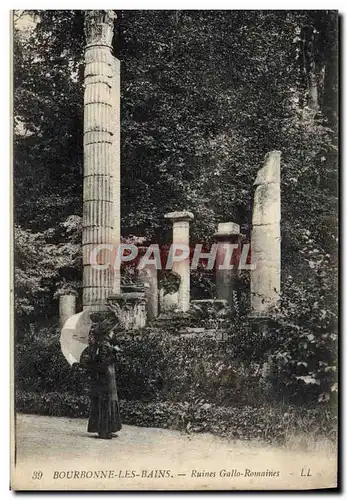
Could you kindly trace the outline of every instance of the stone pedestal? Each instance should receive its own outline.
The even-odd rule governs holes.
[[[147,306],[147,317],[150,322],[158,317],[159,302],[158,285],[158,278],[157,271],[156,267],[154,263],[150,263],[139,269],[139,280],[142,284],[144,288],[145,294],[147,301],[146,308]],[[146,254],[147,247],[138,247],[138,255],[140,258],[140,264],[141,262],[141,258]]]
[[[273,151],[266,155],[264,166],[260,169],[254,182],[255,190],[253,211],[251,245],[251,261],[255,268],[251,272],[251,315],[256,316],[268,316],[274,308],[278,305],[280,293],[281,255],[281,238],[280,231],[281,209],[280,176],[280,160],[281,152]]]
[[[232,222],[218,223],[218,231],[214,234],[214,238],[217,243],[216,264],[216,275],[217,298],[226,300],[229,306],[233,311],[237,311],[237,293],[236,289],[239,273],[240,253],[241,241],[240,228],[238,224]]]
[[[68,318],[76,314],[76,296],[71,294],[65,294],[59,296],[59,316],[60,326],[62,329],[64,325]]]
[[[173,245],[180,245],[186,246],[188,253],[186,258],[177,262],[173,262],[172,270],[180,276],[180,284],[178,292],[178,309],[184,312],[188,311],[190,304],[190,269],[189,246],[189,223],[194,217],[192,213],[187,211],[180,212],[166,213],[165,218],[172,220],[173,224]],[[180,249],[176,254],[180,255]],[[171,247],[175,250],[175,246]]]
[[[117,247],[119,243],[120,224],[119,161],[120,154],[119,139],[119,63],[111,54],[115,15],[113,11],[103,10],[85,11],[85,31],[86,39],[84,85],[84,170],[83,205],[83,307],[95,311],[106,309],[105,300],[112,291],[120,292],[118,273],[114,284],[112,246]],[[108,244],[109,249],[97,252],[97,247]],[[96,256],[95,262],[100,268],[93,266],[92,254]]]

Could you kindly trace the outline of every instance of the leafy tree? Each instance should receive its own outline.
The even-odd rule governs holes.
[[[29,19],[36,22],[35,28],[27,33],[21,29],[20,19],[14,23],[14,123],[15,127],[14,142],[14,205],[16,222],[22,226],[37,231],[48,229],[71,215],[82,215],[82,145],[83,135],[82,114],[83,94],[79,75],[83,60],[74,41],[80,32],[80,49],[82,44],[82,13],[76,11],[74,15],[75,23],[70,24],[71,16],[65,15],[63,11],[34,11]],[[76,57],[70,58],[71,51],[75,51]],[[22,18],[22,25],[29,21]],[[81,23],[76,22],[80,15]]]
[[[76,241],[76,235],[81,236],[81,219],[72,216],[55,228],[38,233],[23,229],[16,224],[14,228],[14,294],[15,326],[17,334],[21,337],[29,322],[35,322],[38,317],[42,320],[49,319],[56,315],[57,303],[53,300],[61,293],[79,290],[82,254],[80,241]]]

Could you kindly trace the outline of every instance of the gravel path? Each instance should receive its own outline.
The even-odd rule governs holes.
[[[207,434],[197,434],[189,435],[170,430],[130,426],[124,425],[117,438],[110,440],[101,440],[86,432],[86,420],[18,414],[16,418],[16,465],[12,473],[12,488],[17,489],[51,489],[60,490],[107,489],[111,490],[168,489],[176,490],[215,489],[233,490],[244,489],[305,489],[336,487],[336,456],[332,449],[324,447],[313,452],[307,452],[262,444],[258,442],[230,441]]]

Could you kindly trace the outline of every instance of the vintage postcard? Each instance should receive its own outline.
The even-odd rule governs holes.
[[[12,490],[320,490],[337,488],[338,379],[337,366],[338,308],[338,12],[333,10],[24,10],[12,12],[13,167],[13,270],[11,486]]]

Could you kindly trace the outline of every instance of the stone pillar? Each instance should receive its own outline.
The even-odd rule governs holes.
[[[251,263],[256,267],[251,272],[251,315],[256,316],[262,316],[267,317],[279,301],[281,265],[281,236],[280,231],[281,209],[280,176],[280,160],[281,152],[273,151],[266,154],[264,165],[259,171],[254,183],[256,187],[254,198],[251,244]]]
[[[186,313],[190,306],[190,261],[189,256],[184,260],[173,263],[172,271],[178,274],[181,278],[178,294],[178,309]],[[189,249],[189,223],[194,217],[192,213],[187,211],[180,212],[166,213],[165,218],[172,220],[173,224],[173,244],[184,245]]]
[[[91,265],[91,253],[99,244],[117,245],[119,238],[119,156],[119,107],[117,95],[119,91],[119,74],[118,65],[111,53],[115,15],[113,11],[101,10],[85,11],[85,24],[86,46],[85,52],[84,135],[84,177],[83,200],[83,307],[96,311],[105,309],[105,301],[114,288],[112,267],[108,266],[103,270],[94,269]],[[110,264],[110,250],[98,254],[97,264]],[[115,288],[119,290],[117,283]]]
[[[216,275],[217,298],[226,300],[230,308],[237,311],[236,284],[239,274],[240,247],[241,241],[240,228],[238,224],[231,222],[226,222],[224,223],[219,223],[217,232],[214,234],[214,238],[217,242],[216,265]],[[229,270],[228,266],[229,263],[233,268]],[[224,267],[224,269],[219,269],[220,265]],[[235,244],[239,247],[234,248]]]
[[[158,286],[158,279],[157,270],[154,264],[146,264],[143,269],[139,269],[139,281],[143,284],[146,298],[147,298],[147,319],[150,321],[156,319],[158,316],[159,301]],[[139,247],[138,250],[139,251],[138,256],[143,257],[148,247]]]
[[[112,94],[112,100],[113,110],[112,114],[113,118],[113,141],[112,145],[113,149],[113,160],[111,165],[112,169],[113,195],[113,209],[112,228],[113,226],[112,241],[116,250],[119,247],[121,234],[121,203],[120,180],[120,61],[114,57],[112,58],[113,66],[113,71],[112,86],[111,90]],[[114,273],[112,290],[113,294],[117,294],[121,293],[121,278],[120,269],[114,269]]]
[[[64,325],[68,318],[69,318],[74,315],[75,315],[76,309],[76,296],[71,294],[64,294],[59,296],[59,314],[60,326],[62,329]]]

